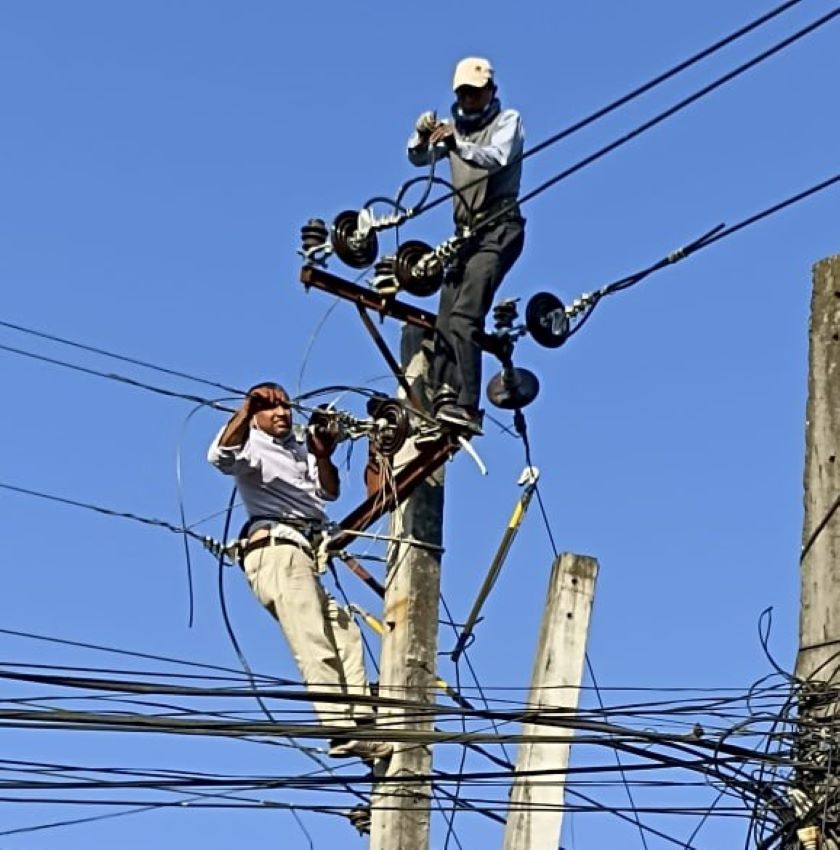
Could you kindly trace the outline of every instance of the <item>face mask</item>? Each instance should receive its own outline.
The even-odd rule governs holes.
[[[471,113],[466,113],[458,106],[457,102],[453,104],[451,112],[457,131],[462,134],[468,134],[484,128],[500,113],[500,100],[495,96],[481,112]]]

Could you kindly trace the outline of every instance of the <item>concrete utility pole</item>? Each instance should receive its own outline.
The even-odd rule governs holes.
[[[573,711],[577,708],[585,658],[587,636],[598,568],[597,561],[589,557],[565,553],[556,559],[552,568],[546,605],[541,626],[528,704],[551,709],[564,708]],[[504,850],[558,850],[562,826],[565,777],[563,773],[568,764],[570,746],[566,744],[533,743],[519,745],[516,771],[557,770],[557,775],[539,775],[532,779],[527,778],[514,783],[504,837]],[[525,724],[521,732],[526,735],[541,734],[545,728],[535,724]]]
[[[381,696],[434,704],[436,696],[437,637],[440,583],[440,553],[444,495],[442,468],[418,487],[392,516],[391,535],[427,545],[431,548],[402,543],[390,545],[388,561],[380,674]],[[372,797],[370,850],[423,850],[429,846],[431,784],[402,783],[399,778],[432,774],[432,747],[413,744],[397,744],[387,771],[388,783],[380,786]],[[402,361],[405,373],[417,396],[426,402],[430,349],[419,329],[405,325],[402,337]],[[432,731],[435,717],[419,722],[412,719],[401,723],[402,711],[379,709],[379,722],[388,727]],[[416,453],[410,441],[395,458],[395,467],[402,465]]]
[[[809,337],[810,344],[804,482],[804,522],[800,572],[801,586],[800,641],[795,673],[799,679],[808,681],[800,703],[800,719],[806,721],[800,728],[799,760],[814,765],[815,770],[801,769],[796,776],[803,798],[794,801],[805,828],[827,824],[837,834],[840,785],[836,778],[838,757],[836,725],[840,703],[836,690],[840,684],[840,368],[840,255],[821,261],[814,266]],[[819,837],[825,848],[837,846],[827,835]]]

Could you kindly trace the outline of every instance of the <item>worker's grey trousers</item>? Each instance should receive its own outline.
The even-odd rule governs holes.
[[[517,218],[502,222],[478,233],[471,244],[465,249],[462,272],[449,276],[442,287],[439,310],[435,330],[435,348],[433,366],[433,383],[437,392],[449,387],[457,393],[457,404],[477,409],[481,392],[481,356],[480,335],[484,330],[485,319],[492,305],[493,298],[503,279],[521,253],[524,245],[524,220]]]
[[[360,630],[348,611],[337,604],[322,586],[315,562],[309,552],[292,543],[283,543],[252,551],[244,558],[244,571],[257,598],[279,622],[306,685],[314,690],[370,696],[363,660],[363,648]],[[354,707],[351,703],[315,701],[314,706],[322,724],[347,727],[370,718],[372,710],[369,705]]]

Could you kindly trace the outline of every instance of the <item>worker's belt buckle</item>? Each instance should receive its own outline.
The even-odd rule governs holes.
[[[495,204],[485,211],[476,215],[473,222],[472,228],[473,230],[489,218],[495,217],[494,226],[512,221],[522,220],[519,206],[515,199],[503,199]]]
[[[290,545],[302,548],[299,543],[289,538],[271,535],[252,542],[247,542],[240,546],[239,564],[244,567],[244,561],[247,556],[255,551],[272,546],[285,545]],[[306,553],[314,558],[320,547],[323,539],[323,533],[317,529],[307,530],[295,528],[295,530],[306,539]]]

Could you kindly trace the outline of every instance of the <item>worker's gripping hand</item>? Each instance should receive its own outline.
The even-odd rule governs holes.
[[[444,122],[440,122],[430,135],[428,145],[433,146],[439,143],[443,143],[449,150],[453,150],[456,146],[456,141],[454,129],[450,123]]]
[[[319,459],[329,458],[342,437],[342,431],[339,424],[339,419],[329,405],[320,405],[313,410],[307,428],[307,445],[309,452]]]
[[[415,127],[416,132],[422,137],[429,137],[439,124],[436,113],[437,112],[429,110],[422,113],[416,120]]]
[[[307,447],[309,452],[319,459],[325,459],[330,457],[334,451],[337,443],[335,436],[326,428],[314,426],[310,425],[307,429]]]

